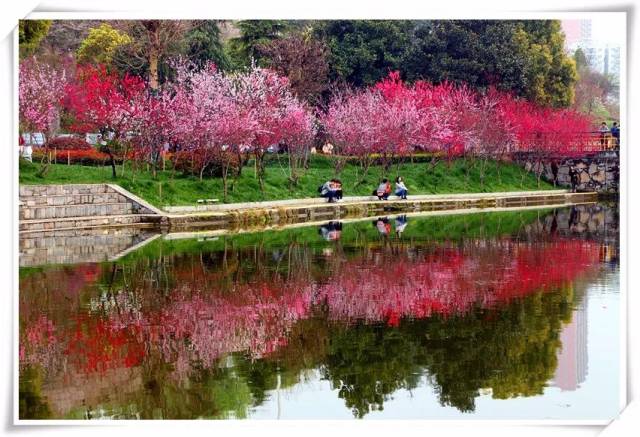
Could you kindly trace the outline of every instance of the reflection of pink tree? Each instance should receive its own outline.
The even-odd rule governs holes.
[[[260,279],[247,283],[235,283],[231,293],[219,283],[219,271],[195,273],[191,264],[182,269],[175,265],[177,284],[160,308],[148,308],[128,302],[128,293],[119,293],[116,304],[103,314],[79,315],[70,324],[37,316],[25,319],[21,310],[20,364],[40,364],[57,373],[65,364],[82,373],[97,372],[112,368],[138,366],[155,349],[168,362],[174,363],[177,377],[190,372],[193,361],[209,367],[229,353],[246,352],[253,358],[267,356],[287,344],[289,333],[298,321],[308,318],[314,305],[321,305],[327,309],[329,319],[343,323],[356,321],[383,322],[395,327],[402,318],[424,318],[437,314],[445,316],[465,313],[476,307],[491,308],[537,291],[551,291],[591,269],[599,260],[598,244],[586,241],[561,239],[533,245],[506,239],[494,241],[470,241],[461,246],[442,245],[429,252],[411,256],[371,249],[364,258],[339,260],[332,266],[331,275],[316,284],[307,274],[294,275],[286,279]]]
[[[331,318],[342,321],[361,319],[372,322],[386,320],[391,324],[397,323],[400,317],[424,318],[436,313],[445,315],[465,313],[477,305],[487,308],[528,294],[541,288],[550,290],[572,279],[598,262],[598,249],[597,244],[579,241],[561,241],[545,244],[543,249],[506,240],[490,246],[478,244],[464,249],[445,248],[416,262],[383,260],[377,268],[371,268],[371,260],[360,260],[347,266],[320,288],[319,297],[326,300]]]

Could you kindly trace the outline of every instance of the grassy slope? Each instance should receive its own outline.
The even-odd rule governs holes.
[[[177,173],[173,177],[171,171],[160,172],[156,180],[148,171],[133,172],[128,168],[123,176],[112,179],[110,167],[100,167],[52,165],[45,178],[37,176],[39,165],[21,160],[19,180],[21,184],[90,183],[116,183],[157,206],[194,204],[198,198],[222,198],[222,180],[218,178],[205,178],[202,182],[196,177],[187,177]],[[554,187],[542,181],[539,186],[535,177],[514,164],[500,164],[499,177],[496,165],[491,162],[486,172],[485,184],[481,187],[479,165],[473,166],[467,161],[457,160],[449,166],[445,163],[440,163],[433,169],[426,163],[403,164],[398,171],[404,178],[411,194],[433,194],[550,189]],[[296,187],[289,188],[286,163],[283,159],[280,164],[274,159],[268,163],[264,195],[261,191],[252,166],[245,167],[234,190],[229,193],[228,203],[310,197],[317,196],[317,186],[334,175],[331,163],[326,157],[314,157],[309,168]],[[372,167],[364,183],[355,188],[356,181],[360,179],[357,165],[347,165],[340,175],[344,185],[345,195],[369,195],[381,176],[381,167]],[[397,171],[395,165],[388,176],[394,177]],[[467,184],[466,166],[471,167]]]

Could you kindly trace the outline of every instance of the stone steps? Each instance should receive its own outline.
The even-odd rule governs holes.
[[[134,225],[145,223],[158,224],[162,218],[161,212],[151,205],[118,186],[107,184],[67,184],[63,185],[20,185],[19,190],[19,215],[20,221],[19,228],[20,232],[37,232],[67,229],[88,228]]]
[[[135,214],[132,204],[127,202],[119,202],[115,203],[79,204],[54,206],[37,206],[31,207],[25,206],[20,209],[20,220],[27,220],[63,218],[116,215]]]
[[[24,206],[29,207],[34,207],[57,206],[91,204],[114,203],[119,203],[128,202],[128,199],[120,193],[110,192],[105,193],[77,194],[63,194],[36,196],[23,196],[21,201]]]
[[[98,194],[112,192],[107,184],[65,184],[63,185],[19,185],[19,197],[45,196],[76,194]]]

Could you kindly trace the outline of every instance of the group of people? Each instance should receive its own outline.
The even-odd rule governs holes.
[[[318,187],[318,191],[322,197],[327,198],[329,203],[332,203],[342,199],[343,195],[342,186],[342,182],[338,179],[334,178],[325,182],[324,184]],[[380,200],[388,200],[388,198],[392,192],[391,182],[387,178],[383,178],[377,188],[373,191],[372,195],[376,196]],[[402,199],[407,200],[408,190],[402,177],[398,176],[395,181],[395,187],[394,194]]]
[[[339,221],[330,221],[320,226],[318,231],[324,240],[329,241],[336,241],[341,239],[342,223]],[[391,234],[392,228],[392,224],[388,217],[380,217],[373,221],[373,225],[378,231],[381,236],[387,236]],[[395,233],[399,238],[409,223],[406,215],[401,215],[394,218]]]
[[[603,146],[609,146],[608,141],[609,135],[613,141],[610,147],[618,147],[620,144],[620,127],[617,122],[613,122],[611,128],[608,127],[607,123],[603,121],[600,126],[599,130],[600,134],[600,144]]]
[[[378,197],[379,200],[387,200],[391,192],[391,184],[388,179],[384,178],[381,182],[377,188],[372,194]],[[402,178],[403,177],[398,176],[395,181],[395,195],[403,199],[407,199],[408,190]]]

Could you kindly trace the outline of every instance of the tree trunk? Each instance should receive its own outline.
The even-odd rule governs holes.
[[[108,154],[110,159],[110,163],[112,171],[112,178],[116,179],[116,168],[115,161],[113,155],[110,150],[109,148]]]
[[[157,91],[159,86],[158,71],[158,67],[159,53],[157,48],[152,44],[150,49],[149,56],[149,85],[153,92]]]

